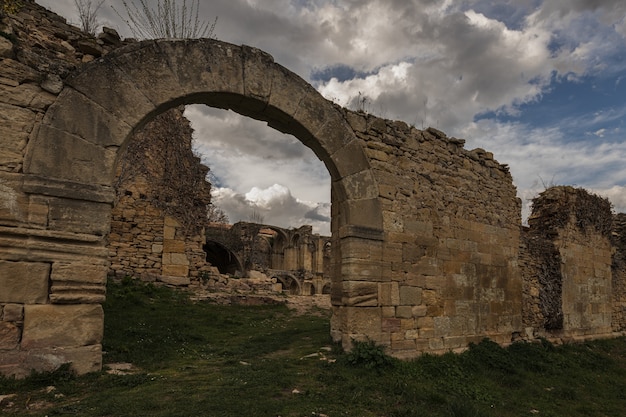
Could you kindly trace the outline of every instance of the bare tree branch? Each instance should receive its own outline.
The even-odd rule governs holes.
[[[92,0],[74,0],[75,5],[80,18],[81,29],[85,32],[95,36],[99,25],[97,15],[99,10],[103,4],[105,0],[96,0],[96,3]]]
[[[212,38],[217,21],[217,17],[212,21],[200,21],[199,14],[199,0],[191,1],[189,7],[186,0],[158,0],[155,7],[149,7],[147,0],[139,0],[140,7],[125,0],[121,0],[126,11],[127,18],[123,17],[113,6],[114,11],[124,20],[136,38],[141,39],[176,38],[181,39]]]

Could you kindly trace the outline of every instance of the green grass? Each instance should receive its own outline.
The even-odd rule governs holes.
[[[119,376],[101,373],[75,377],[65,367],[51,374],[35,374],[24,380],[0,379],[0,395],[15,394],[12,406],[0,405],[0,415],[37,416],[382,416],[390,417],[427,416],[457,417],[564,416],[626,416],[626,342],[624,338],[563,346],[517,343],[506,349],[486,340],[460,355],[450,353],[442,356],[425,355],[415,361],[401,362],[385,356],[381,348],[370,343],[362,343],[350,354],[344,354],[329,339],[329,318],[316,315],[294,315],[284,306],[224,306],[189,302],[186,293],[127,281],[109,284],[105,310],[105,363],[130,362],[140,369],[136,374]]]

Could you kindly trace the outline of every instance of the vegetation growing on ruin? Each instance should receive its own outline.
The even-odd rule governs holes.
[[[592,228],[603,235],[610,238],[612,230],[613,217],[611,204],[608,199],[601,197],[582,188],[576,188],[569,186],[555,186],[547,189],[538,196],[532,200],[533,208],[533,217],[545,218],[551,221],[542,223],[542,228],[548,233],[556,233],[556,229],[563,227],[573,218],[577,227],[583,232],[588,228]]]
[[[26,416],[38,415],[123,416],[387,416],[391,417],[410,416],[618,416],[626,409],[626,342],[625,338],[560,346],[547,343],[516,343],[506,349],[486,340],[462,354],[424,355],[419,360],[403,362],[387,357],[379,347],[369,343],[360,344],[356,353],[345,354],[329,340],[328,317],[321,314],[295,315],[284,306],[224,306],[191,302],[185,293],[126,280],[108,285],[109,296],[105,306],[105,363],[130,362],[138,369],[130,375],[94,374],[74,378],[65,367],[54,373],[34,375],[25,380],[0,379],[0,395],[17,394],[0,404],[1,415]]]
[[[17,13],[22,6],[23,6],[23,2],[20,0],[0,0],[0,16],[3,14],[12,14]]]
[[[147,200],[155,207],[178,220],[187,232],[199,232],[207,219],[209,209],[211,202],[211,184],[205,179],[209,168],[201,164],[200,157],[192,151],[192,129],[188,120],[183,117],[182,108],[173,108],[159,115],[134,136],[127,148],[119,165],[115,186],[118,201],[122,194],[130,192],[129,187],[138,188],[137,184],[143,183],[142,198]],[[219,209],[215,208],[212,213],[219,213]]]

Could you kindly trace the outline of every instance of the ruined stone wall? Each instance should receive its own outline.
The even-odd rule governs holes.
[[[553,187],[546,190],[533,200],[533,211],[529,219],[529,228],[524,233],[521,260],[522,271],[524,278],[524,324],[530,334],[534,333],[546,337],[575,337],[588,338],[611,333],[614,308],[614,290],[613,286],[611,232],[613,218],[609,202],[584,190],[571,187]]]
[[[617,332],[626,332],[626,213],[619,213],[613,217],[613,231],[611,240],[615,249],[612,262],[612,280],[613,302],[612,329]]]
[[[110,219],[102,209],[112,196],[108,190],[94,188],[94,194],[78,190],[75,183],[58,179],[54,181],[34,175],[23,175],[24,161],[28,143],[37,133],[45,113],[63,89],[66,77],[82,65],[108,53],[122,44],[113,30],[96,39],[67,24],[64,19],[28,0],[24,0],[19,13],[9,16],[0,15],[0,373],[26,376],[31,369],[51,370],[66,362],[71,362],[74,370],[83,373],[100,369],[103,314],[100,303],[104,300],[107,265],[100,261],[104,254],[98,238],[108,233]],[[71,122],[78,125],[84,121],[76,119]],[[63,250],[58,250],[59,243],[65,246]]]
[[[223,268],[233,258],[237,259],[239,270],[230,272],[235,275],[246,276],[252,271],[262,272],[271,278],[277,278],[283,285],[284,289],[295,295],[323,294],[325,285],[330,283],[330,276],[328,245],[332,238],[313,234],[311,225],[302,226],[296,229],[286,229],[274,226],[245,222],[239,222],[233,225],[213,224],[206,228],[206,244],[219,244],[224,250],[221,254],[221,258],[230,258],[217,260],[215,264]],[[211,275],[210,280],[219,279]]]
[[[325,163],[331,175],[332,225],[331,337],[349,349],[353,340],[369,339],[388,347],[391,354],[406,358],[429,352],[456,351],[487,336],[502,345],[536,325],[585,337],[605,336],[609,325],[616,331],[624,327],[623,234],[623,220],[616,222],[613,244],[619,246],[612,258],[605,210],[578,211],[581,194],[548,217],[557,226],[535,236],[532,227],[520,234],[520,204],[507,167],[496,162],[488,151],[463,149],[463,140],[447,137],[436,129],[423,130],[334,106],[300,78],[274,62],[272,57],[256,49],[213,40],[144,42],[110,53],[115,37],[91,38],[27,0],[23,12],[2,20],[0,43],[0,227],[0,373],[26,375],[31,369],[48,370],[68,361],[80,373],[100,369],[105,286],[109,263],[107,244],[111,225],[111,209],[115,202],[114,169],[129,136],[163,108],[192,99],[267,121],[269,125],[299,138]],[[165,215],[162,229],[163,249],[157,240],[149,241],[150,254],[161,252],[161,267],[191,270],[195,258],[187,256],[189,240],[179,239],[184,223]],[[312,259],[291,253],[288,262]],[[149,234],[158,236],[160,228],[154,223]],[[558,280],[547,280],[557,265]],[[205,70],[208,59],[216,71]],[[79,70],[81,62],[94,61]],[[548,299],[558,300],[546,309]]]
[[[112,213],[111,232],[109,236],[111,275],[135,277],[150,281],[161,280],[172,282],[188,283],[190,278],[197,278],[200,272],[207,269],[205,257],[202,247],[204,243],[204,226],[207,222],[207,208],[210,203],[211,184],[205,179],[208,170],[192,152],[192,129],[181,108],[174,108],[158,116],[131,138],[129,146],[119,161],[115,185],[117,196]]]
[[[521,278],[517,267],[520,215],[520,204],[507,167],[496,162],[491,154],[481,149],[469,151],[463,148],[463,140],[448,137],[436,129],[419,130],[400,122],[393,122],[352,112],[346,112],[346,118],[361,140],[371,161],[379,192],[385,233],[380,261],[376,268],[361,268],[357,259],[342,270],[343,276],[338,284],[349,297],[346,308],[341,310],[356,327],[370,327],[366,333],[376,335],[375,341],[390,346],[395,356],[414,356],[420,352],[438,352],[465,347],[470,343],[488,336],[500,343],[510,342],[512,333],[521,329]],[[341,242],[341,251],[348,251],[356,257],[377,256],[377,242],[352,244],[348,238]],[[379,277],[381,282],[370,282]]]

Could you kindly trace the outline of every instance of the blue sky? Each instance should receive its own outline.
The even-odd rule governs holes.
[[[480,147],[492,152],[498,161],[509,165],[527,216],[529,200],[549,184],[563,184],[584,187],[611,200],[616,211],[626,212],[626,11],[625,0],[442,0],[214,0],[200,4],[202,17],[209,20],[219,16],[215,34],[221,40],[258,47],[273,55],[275,60],[307,80],[326,97],[344,106],[355,108],[360,97],[367,97],[366,110],[381,117],[403,120],[418,127],[434,126],[452,136],[466,139],[466,149]],[[246,213],[261,212],[268,222],[287,227],[311,222],[316,230],[326,234],[330,185],[328,174],[312,153],[293,138],[275,132],[260,123],[234,114],[198,106],[186,110],[196,130],[196,146],[216,176],[216,201],[223,206],[233,221],[246,219]],[[101,23],[117,29],[124,37],[131,34],[109,5],[123,11],[120,0],[109,0],[100,12]],[[75,22],[74,0],[40,0],[42,4]]]

